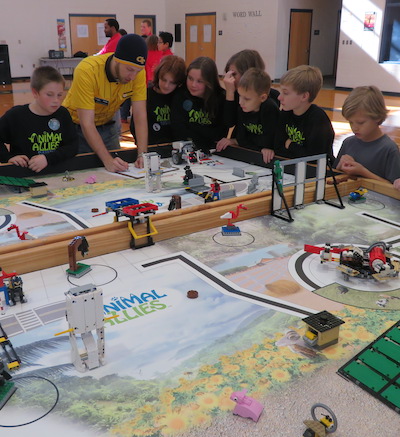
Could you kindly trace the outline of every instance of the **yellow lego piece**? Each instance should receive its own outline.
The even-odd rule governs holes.
[[[318,336],[310,331],[307,331],[305,334],[305,335],[309,340],[313,340]]]

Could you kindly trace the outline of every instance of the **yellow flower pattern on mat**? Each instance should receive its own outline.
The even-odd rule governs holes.
[[[281,369],[276,369],[271,372],[271,377],[277,381],[282,382],[286,382],[290,380],[291,379],[290,374],[287,370]]]
[[[241,348],[237,347],[231,354],[226,353],[207,362],[207,355],[196,370],[191,368],[190,377],[188,372],[160,390],[159,398],[136,407],[133,419],[114,427],[113,432],[119,437],[130,437],[158,435],[163,436],[183,436],[193,427],[208,427],[212,422],[213,417],[220,414],[230,414],[236,404],[229,398],[233,392],[247,388],[250,396],[262,401],[268,392],[280,390],[283,385],[291,382],[297,378],[312,378],[315,372],[332,360],[349,359],[396,322],[391,320],[395,316],[389,312],[378,312],[349,307],[345,309],[334,314],[346,322],[340,330],[338,343],[318,351],[311,357],[295,353],[287,347],[278,347],[276,343],[288,329],[298,332],[300,336],[304,334],[305,326],[301,320],[291,318],[287,324],[277,323],[279,331],[264,337],[255,342],[244,342]],[[289,316],[276,315],[277,321],[284,320]],[[148,425],[152,421],[153,427]]]

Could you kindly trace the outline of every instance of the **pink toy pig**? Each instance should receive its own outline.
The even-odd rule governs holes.
[[[241,391],[233,392],[230,397],[230,399],[237,403],[233,411],[233,415],[238,415],[245,418],[250,418],[254,421],[257,422],[264,408],[262,404],[256,400],[250,397],[246,396],[247,390],[246,388]]]

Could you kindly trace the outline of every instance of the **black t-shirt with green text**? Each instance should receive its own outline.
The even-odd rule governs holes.
[[[49,165],[53,165],[57,163],[75,156],[78,151],[78,137],[70,115],[67,109],[61,106],[57,111],[50,115],[37,115],[31,112],[28,104],[13,107],[0,118],[0,158],[1,162],[6,162],[12,157],[18,155],[25,155],[29,158],[35,155],[45,154]],[[6,150],[4,143],[10,144],[10,151]]]

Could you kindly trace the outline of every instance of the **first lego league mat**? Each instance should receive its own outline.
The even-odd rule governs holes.
[[[308,418],[310,405],[303,398],[323,401],[331,406],[340,420],[346,422],[347,413],[358,406],[363,419],[361,429],[399,420],[396,412],[351,383],[346,382],[335,372],[345,363],[397,322],[400,306],[398,277],[382,284],[355,277],[346,282],[333,263],[321,264],[319,255],[304,252],[303,243],[324,246],[332,222],[336,224],[329,237],[333,244],[352,242],[367,247],[377,235],[392,246],[392,252],[399,253],[399,202],[374,193],[370,193],[365,205],[352,206],[347,204],[343,211],[324,205],[311,205],[295,212],[294,222],[290,223],[268,216],[239,223],[242,234],[237,240],[221,241],[221,229],[214,229],[166,241],[138,251],[129,250],[86,260],[93,270],[80,279],[67,278],[65,265],[21,276],[28,302],[6,310],[0,321],[22,362],[12,374],[18,389],[0,413],[0,426],[11,426],[34,422],[23,427],[7,428],[7,436],[22,436],[29,432],[45,435],[51,432],[59,435],[106,436],[228,435],[227,427],[250,430],[252,435],[264,435],[267,428],[282,436],[302,430],[301,420]],[[65,315],[65,292],[72,288],[92,283],[103,291],[103,316],[109,319],[104,322],[105,350],[104,365],[81,373],[73,366],[69,334],[53,335],[69,328]],[[303,341],[304,317],[326,309],[343,320],[338,343],[321,350],[310,348]],[[232,392],[244,389],[267,406],[258,421],[231,416],[235,404],[229,399]],[[339,422],[338,436],[348,436],[353,429],[351,424],[344,427],[341,435]],[[287,408],[297,412],[285,415],[285,424],[278,419]],[[337,387],[348,394],[348,398],[335,397]],[[198,292],[197,300],[187,298],[190,289]],[[362,405],[371,405],[367,414],[361,413]],[[299,401],[288,402],[288,393]]]

